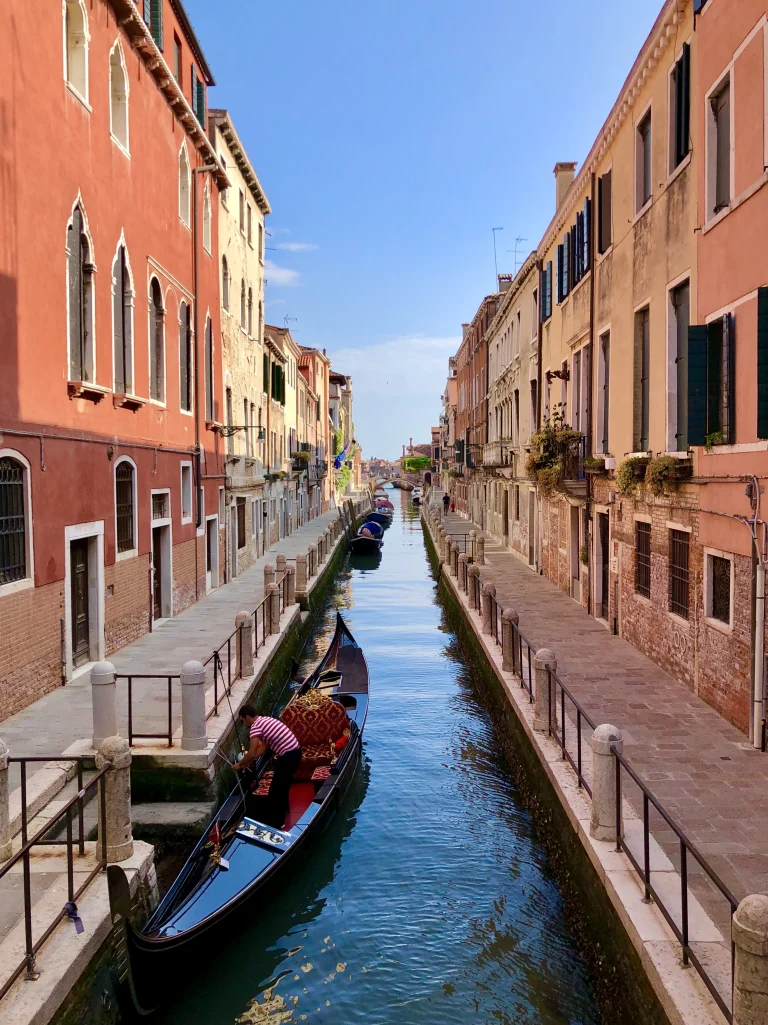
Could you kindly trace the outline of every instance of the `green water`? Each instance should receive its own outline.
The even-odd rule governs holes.
[[[367,655],[371,676],[371,706],[365,733],[363,762],[337,816],[292,879],[212,948],[208,963],[181,982],[181,994],[163,1018],[164,1025],[216,1025],[233,1022],[332,1025],[458,1025],[467,1021],[516,1025],[597,1025],[601,1022],[578,950],[566,923],[560,895],[505,764],[491,718],[481,702],[480,689],[443,617],[417,514],[406,493],[394,492],[395,520],[387,532],[380,567],[362,570],[349,562],[338,576],[323,623],[315,631],[307,664],[326,648],[338,607]]]

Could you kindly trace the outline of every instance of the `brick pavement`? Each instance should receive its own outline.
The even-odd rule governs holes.
[[[625,756],[738,899],[749,893],[768,892],[768,755],[754,750],[745,735],[629,643],[613,635],[547,579],[532,572],[519,558],[486,536],[486,565],[481,568],[481,582],[495,584],[498,601],[518,612],[521,630],[535,648],[552,648],[558,660],[558,674],[596,722],[608,722],[623,730]],[[653,833],[677,865],[678,840],[658,816],[652,816]],[[442,526],[451,533],[483,532],[478,525],[454,513],[442,518]],[[719,896],[714,906],[705,900],[713,917],[722,923],[724,901]]]

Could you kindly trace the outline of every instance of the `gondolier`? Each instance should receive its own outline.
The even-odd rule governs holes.
[[[250,745],[242,760],[233,766],[237,772],[250,766],[267,751],[273,751],[274,757],[273,775],[267,797],[251,797],[249,810],[262,823],[281,829],[284,825],[289,805],[289,792],[294,773],[301,759],[301,748],[295,734],[279,719],[268,716],[259,716],[252,705],[244,704],[237,717],[249,727]]]

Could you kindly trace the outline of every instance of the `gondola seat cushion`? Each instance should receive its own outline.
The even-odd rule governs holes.
[[[314,691],[290,704],[282,713],[281,719],[293,732],[302,747],[302,759],[294,775],[295,780],[310,780],[317,767],[331,764],[335,755],[335,742],[342,736],[349,725],[347,714],[343,706],[326,696]]]

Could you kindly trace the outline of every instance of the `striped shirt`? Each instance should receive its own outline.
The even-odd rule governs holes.
[[[271,717],[261,716],[254,719],[250,727],[250,738],[261,741],[278,756],[299,748],[299,742],[293,733],[281,720]]]

